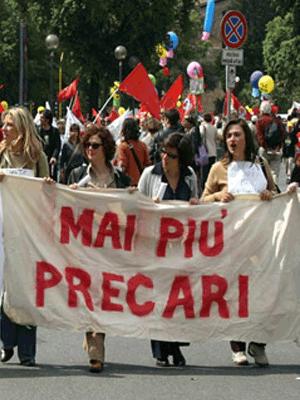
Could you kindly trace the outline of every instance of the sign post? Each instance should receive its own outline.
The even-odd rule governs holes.
[[[226,88],[227,108],[226,112],[227,116],[227,120],[229,120],[230,114],[231,94],[231,90],[235,88],[236,66],[243,65],[243,49],[236,50],[246,41],[248,31],[247,22],[245,17],[240,11],[232,10],[226,13],[221,22],[221,34],[223,42],[227,48],[222,51],[222,65],[225,65],[226,83]]]

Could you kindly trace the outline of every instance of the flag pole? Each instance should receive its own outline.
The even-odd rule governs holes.
[[[70,101],[69,106],[70,110],[72,110],[73,105],[77,97],[78,93],[78,92],[77,90],[75,96],[72,97]]]
[[[99,111],[98,112],[93,121],[93,123],[95,123],[101,114],[102,112],[113,97],[117,92],[119,89],[117,88],[110,96],[106,101]]]
[[[62,65],[64,54],[64,52],[61,52],[60,58],[59,69],[59,93],[62,89],[62,80],[63,74]],[[59,105],[59,119],[63,118],[62,117],[62,103],[60,100]]]

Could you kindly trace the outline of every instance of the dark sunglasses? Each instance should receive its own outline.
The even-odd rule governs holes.
[[[101,145],[102,146],[104,145],[101,143],[95,143],[87,142],[83,145],[85,146],[83,147],[87,149],[91,147],[94,150],[98,149]]]
[[[166,154],[169,158],[174,159],[172,160],[178,159],[179,156],[173,153],[167,152],[165,148],[162,148],[160,152],[163,154]]]

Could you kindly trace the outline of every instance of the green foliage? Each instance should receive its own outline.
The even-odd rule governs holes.
[[[263,51],[265,62],[266,71],[275,79],[277,89],[274,94],[279,102],[286,108],[290,103],[292,99],[296,99],[297,93],[299,93],[300,83],[299,71],[300,57],[300,35],[294,37],[294,15],[290,12],[283,17],[279,16],[267,24],[267,33],[263,45]]]

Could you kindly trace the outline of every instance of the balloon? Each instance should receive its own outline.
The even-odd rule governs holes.
[[[165,57],[161,57],[159,61],[159,65],[162,67],[165,67],[167,64],[167,58]]]
[[[203,70],[201,66],[198,62],[194,61],[192,61],[187,67],[187,73],[190,78],[195,78],[203,76]]]
[[[263,75],[263,72],[262,72],[258,70],[257,70],[253,72],[250,77],[250,83],[252,87],[258,89],[258,83],[260,79]]]
[[[119,107],[118,112],[118,113],[120,116],[124,114],[126,110],[125,109],[124,107]]]
[[[252,90],[252,94],[251,92],[252,97],[256,98],[260,96],[260,92],[258,88],[253,87]]]
[[[1,104],[2,108],[6,111],[8,109],[8,105],[7,101],[3,100],[2,102],[1,100]]]
[[[155,87],[156,83],[156,77],[152,74],[148,74],[148,76]]]
[[[110,88],[110,95],[113,95],[113,99],[114,99],[117,98],[115,99],[119,98],[119,96],[118,92],[116,92],[120,85],[120,82],[116,81],[113,82],[114,84],[115,85]]]
[[[40,113],[44,112],[45,111],[45,107],[44,106],[40,106],[37,108],[37,112]]]
[[[275,85],[274,81],[272,77],[268,75],[264,75],[259,79],[258,86],[262,93],[270,94],[274,89],[275,87]]]
[[[170,71],[168,67],[166,66],[164,66],[162,71],[163,75],[167,77],[170,76]]]
[[[168,50],[175,50],[177,47],[179,43],[179,39],[177,35],[174,32],[170,31],[167,34],[167,38],[166,42],[167,42],[166,46]]]
[[[208,0],[207,2],[206,11],[203,29],[202,40],[208,40],[209,37],[212,30],[213,23],[214,21],[215,1],[213,0]]]
[[[167,58],[173,58],[174,57],[174,53],[173,49],[171,49],[167,51]]]
[[[115,109],[118,109],[120,106],[120,98],[119,94],[116,98],[116,96],[114,96],[113,101],[113,105]]]
[[[158,56],[158,57],[162,58],[166,58],[167,56],[167,51],[163,45],[161,44],[157,44],[155,48],[156,49],[156,53]]]

